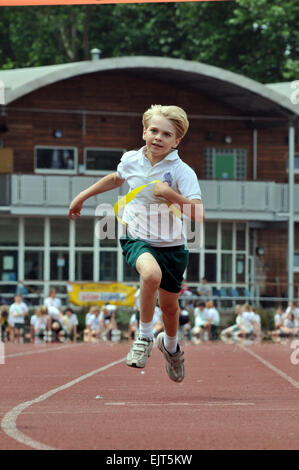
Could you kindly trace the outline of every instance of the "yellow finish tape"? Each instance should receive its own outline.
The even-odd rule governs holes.
[[[158,180],[155,180],[151,182],[138,187],[134,189],[124,196],[118,201],[115,204],[113,209],[116,217],[118,221],[125,225],[127,225],[118,215],[119,211],[122,209],[135,198],[138,193],[146,187],[152,184],[154,184],[162,181]],[[168,203],[169,208],[179,219],[181,216],[181,212],[177,207],[170,203]]]

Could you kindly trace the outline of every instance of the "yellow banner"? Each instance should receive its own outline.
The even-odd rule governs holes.
[[[101,306],[107,303],[120,306],[134,306],[135,301],[134,296],[138,287],[129,286],[119,283],[83,283],[75,282],[73,283],[68,283],[68,288],[69,302],[75,305],[82,306],[97,305]]]

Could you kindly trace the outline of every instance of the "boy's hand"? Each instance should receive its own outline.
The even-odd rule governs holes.
[[[76,198],[75,198],[70,205],[69,210],[69,218],[72,220],[74,220],[73,215],[80,217],[80,213],[82,209],[83,202],[80,199]]]
[[[164,197],[164,191],[169,188],[169,186],[167,182],[157,182],[159,183],[155,183],[154,188],[154,195],[157,197]]]

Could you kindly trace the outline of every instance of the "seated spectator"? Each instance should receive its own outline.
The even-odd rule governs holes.
[[[162,312],[159,306],[157,304],[154,311],[153,320],[153,326],[154,338],[156,338],[160,332],[164,331],[164,324],[162,318]]]
[[[281,306],[279,306],[276,311],[274,315],[274,328],[275,330],[279,330],[283,324],[284,316],[285,318],[286,313]]]
[[[249,309],[252,314],[253,325],[254,329],[254,336],[257,337],[261,337],[262,335],[261,322],[261,318],[259,314],[257,312],[256,308],[251,306],[250,309]]]
[[[30,321],[30,325],[31,341],[34,342],[39,342],[43,337],[47,327],[47,318],[45,309],[41,307],[37,307],[34,312],[34,313],[31,317]]]
[[[62,311],[54,306],[49,307],[43,306],[42,308],[47,311],[47,330],[44,336],[44,340],[49,342],[54,341],[64,341],[65,337],[67,334],[66,326],[65,328],[64,323],[63,315]]]
[[[194,326],[191,331],[192,338],[194,343],[199,343],[201,338],[202,334],[208,326],[208,312],[206,308],[205,303],[201,301],[198,301],[194,310]]]
[[[94,317],[98,318],[100,313],[100,307],[98,306],[91,306],[88,312],[85,317],[85,328],[83,334],[83,338],[84,342],[90,342],[92,338],[91,329],[91,325]]]
[[[214,340],[217,339],[218,335],[218,328],[220,325],[220,315],[218,311],[214,305],[213,301],[208,301],[206,304],[208,319],[210,326],[209,331],[209,335],[210,339]]]
[[[101,325],[103,332],[102,336],[104,340],[115,340],[120,339],[120,331],[117,327],[115,316],[117,308],[117,306],[109,304],[105,304],[105,305],[102,310],[100,317]]]
[[[139,311],[136,311],[131,315],[128,328],[128,338],[132,340],[138,339],[137,338],[137,337],[139,329],[139,319],[140,321],[139,315]]]
[[[73,340],[73,342],[77,342],[77,334],[78,320],[77,316],[70,307],[67,307],[64,312],[63,319],[64,326],[66,330],[68,338]]]
[[[295,319],[299,321],[299,308],[297,306],[296,302],[292,301],[290,301],[288,306],[286,310],[286,314],[291,313],[293,313],[295,318]]]
[[[187,309],[183,308],[181,308],[179,316],[179,336],[181,339],[185,338],[190,339],[191,337],[191,321],[189,313]]]
[[[60,298],[57,297],[56,293],[56,289],[53,287],[50,289],[49,296],[45,299],[44,304],[47,308],[54,307],[60,309],[61,307],[61,302]]]
[[[236,318],[235,319],[235,323],[231,326],[226,328],[221,331],[220,337],[222,341],[227,342],[229,338],[234,339],[232,340],[238,339],[238,336],[240,332],[240,325],[242,322],[241,316],[242,314],[242,306],[238,304],[236,304],[235,309]]]
[[[298,334],[299,330],[299,322],[296,317],[292,310],[287,313],[282,325],[281,330],[281,332],[288,336],[295,336]]]
[[[192,296],[192,293],[189,287],[186,283],[182,283],[181,292],[180,290],[180,295],[191,296]]]
[[[239,330],[240,328],[239,334],[238,336],[242,337],[246,337],[254,334],[254,329],[256,321],[254,315],[251,311],[250,313],[250,308],[248,304],[244,304],[241,308],[241,316],[238,322]]]
[[[197,287],[197,294],[199,297],[203,302],[207,302],[212,295],[212,289],[210,285],[208,283],[206,278],[202,278],[201,284]]]
[[[29,313],[28,306],[23,301],[21,295],[17,294],[14,297],[14,303],[10,305],[9,312],[9,322],[11,326],[14,330],[14,337],[18,343],[23,339],[24,330],[25,322],[25,318]]]
[[[279,328],[272,331],[272,338],[279,337],[297,336],[299,332],[299,322],[292,311],[289,311],[289,313],[286,313],[283,318],[282,324]]]
[[[7,305],[2,305],[0,308],[0,339],[3,343],[9,340],[9,333],[10,335],[8,319],[9,315],[9,306]]]
[[[86,320],[86,326],[84,332],[84,341],[87,342],[94,342],[100,339],[101,339],[103,331],[102,323],[101,318],[101,308],[97,306],[92,306],[89,312],[89,316]]]

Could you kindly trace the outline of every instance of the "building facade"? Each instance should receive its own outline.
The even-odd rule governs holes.
[[[24,287],[33,298],[38,291],[41,298],[47,295],[50,286],[56,286],[61,296],[67,296],[67,281],[94,281],[135,283],[138,275],[125,264],[117,239],[121,227],[108,209],[128,190],[126,186],[90,199],[84,205],[81,218],[74,221],[68,219],[68,205],[76,194],[106,174],[114,171],[124,151],[143,146],[141,114],[152,104],[175,104],[185,109],[190,121],[189,131],[179,146],[179,154],[196,172],[201,186],[206,214],[202,245],[191,249],[189,266],[186,273],[186,283],[195,288],[204,276],[215,289],[227,295],[249,292],[254,296],[295,298],[299,296],[299,149],[296,138],[299,108],[278,85],[266,86],[224,70],[194,62],[154,57],[127,57],[0,72],[3,99],[1,109],[0,138],[0,294],[5,300]],[[109,211],[116,236],[104,237],[105,228],[103,224]]]

